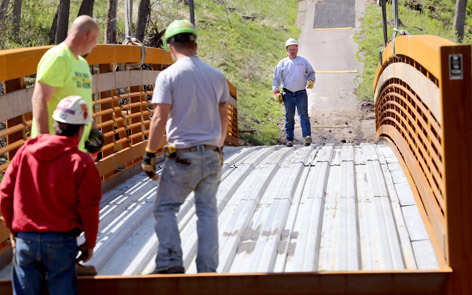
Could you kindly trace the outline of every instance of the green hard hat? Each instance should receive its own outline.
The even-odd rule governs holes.
[[[166,30],[164,37],[163,43],[164,45],[164,49],[169,52],[170,51],[168,45],[168,40],[172,37],[180,34],[187,33],[193,34],[195,37],[195,41],[197,38],[197,33],[194,27],[189,21],[185,20],[176,20],[169,24],[169,25]]]

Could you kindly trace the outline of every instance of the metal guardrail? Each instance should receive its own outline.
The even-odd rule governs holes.
[[[172,64],[172,60],[169,54],[162,49],[146,48],[145,66],[141,69],[135,70],[126,70],[126,64],[139,62],[141,57],[141,47],[126,45],[99,45],[87,59],[93,76],[93,91],[94,101],[93,118],[105,136],[105,145],[98,154],[96,165],[105,185],[139,163],[144,152],[149,131],[150,119],[154,110],[150,103],[156,78],[159,72]],[[0,168],[0,173],[4,172],[17,150],[29,136],[29,132],[32,122],[32,109],[31,100],[37,64],[42,56],[51,46],[40,47],[6,50],[0,51],[0,83],[3,83],[3,93],[0,93],[0,122],[5,122],[5,128],[0,131],[0,139],[3,144],[0,147],[0,156],[4,156]],[[236,88],[228,81],[231,98],[228,112],[229,122],[226,144],[238,146],[237,94]],[[6,243],[8,232],[4,227],[0,225],[0,255],[9,248]]]
[[[404,170],[409,172],[409,182],[417,197],[417,203],[422,205],[423,219],[426,223],[438,257],[443,259],[442,268],[452,268],[447,290],[448,294],[467,294],[471,293],[470,268],[472,249],[472,228],[469,216],[472,209],[472,174],[470,170],[472,163],[472,123],[468,117],[472,108],[471,85],[471,45],[457,45],[450,41],[434,36],[402,36],[395,39],[395,55],[390,44],[383,53],[377,71],[374,83],[375,97],[375,109],[377,137],[385,139],[398,149],[398,158],[403,160]]]

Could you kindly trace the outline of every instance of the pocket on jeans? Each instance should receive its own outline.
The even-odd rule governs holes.
[[[190,162],[187,162],[189,163],[182,161],[183,158],[184,160],[187,158],[181,157],[181,162],[180,164],[176,159],[172,159],[172,162],[170,166],[169,164],[169,173],[171,177],[181,177],[185,175],[189,175],[192,174],[194,165],[193,161],[186,159]]]
[[[35,252],[39,249],[36,247],[32,247],[32,241],[22,239],[17,237],[15,240],[16,244],[15,245],[15,258],[14,262],[15,264],[20,266],[27,265],[34,262],[35,260]]]
[[[53,267],[55,272],[60,272],[65,271],[72,267],[74,267],[77,254],[77,243],[75,239],[71,240],[67,239],[62,242],[46,243],[46,253],[47,257],[45,262],[47,263],[49,268]]]

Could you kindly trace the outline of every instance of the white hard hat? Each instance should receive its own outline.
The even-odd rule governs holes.
[[[291,45],[295,45],[298,46],[298,41],[296,39],[290,38],[285,42],[285,48],[286,48]]]
[[[60,101],[53,113],[52,117],[55,121],[68,124],[82,125],[93,121],[92,120],[87,103],[79,96],[68,96]]]

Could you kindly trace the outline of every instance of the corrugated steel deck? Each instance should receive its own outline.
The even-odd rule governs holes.
[[[391,148],[385,145],[363,144],[357,146],[347,145],[341,146],[316,146],[287,148],[283,146],[225,148],[225,162],[218,194],[220,259],[219,272],[243,273],[250,272],[288,272],[366,270],[439,269],[438,262],[405,175]],[[154,233],[153,204],[158,183],[150,181],[143,173],[139,173],[104,195],[100,217],[100,231],[94,257],[90,263],[95,265],[100,275],[125,274],[144,274],[152,271],[158,242]],[[178,214],[179,225],[183,242],[184,262],[188,273],[196,273],[195,260],[197,243],[195,210],[193,196],[189,196]],[[0,274],[0,278],[9,277],[9,269],[5,268]]]

